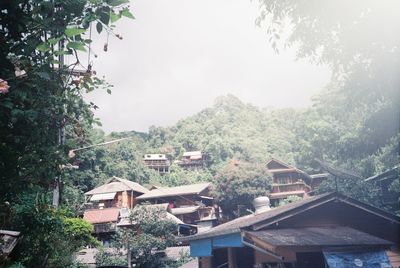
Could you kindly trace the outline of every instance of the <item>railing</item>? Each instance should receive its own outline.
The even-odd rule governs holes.
[[[97,234],[100,233],[114,232],[116,229],[116,225],[113,223],[103,223],[99,224],[94,224],[94,229],[93,233]]]

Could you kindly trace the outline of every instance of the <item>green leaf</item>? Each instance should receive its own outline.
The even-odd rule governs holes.
[[[53,38],[49,39],[47,43],[51,45],[53,45],[59,42],[62,38],[63,37],[59,37],[57,38]]]
[[[130,12],[128,8],[126,8],[121,11],[121,15],[126,17],[128,18],[135,19],[135,18],[131,12]]]
[[[107,89],[107,93],[110,94],[112,93],[111,89]]]
[[[62,55],[67,55],[72,54],[68,51],[64,51],[66,50],[62,51],[56,51],[53,53],[57,56]]]
[[[101,22],[97,22],[96,27],[97,32],[100,33],[102,32],[103,27]]]
[[[121,18],[121,15],[119,14],[117,14],[113,12],[111,12],[111,23],[113,23],[117,21]]]
[[[99,12],[100,20],[100,21],[106,25],[108,25],[110,20],[110,9],[108,8],[103,7],[100,13]]]
[[[120,5],[129,3],[129,0],[110,0],[108,1],[109,5],[114,6],[118,6]]]
[[[44,43],[39,44],[36,48],[38,50],[42,52],[46,52],[50,50],[52,48],[48,45],[50,44]]]
[[[83,29],[80,28],[75,27],[73,27],[75,28],[69,28],[65,29],[65,31],[64,32],[67,37],[71,37],[82,34],[83,33],[87,30]]]
[[[70,42],[67,44],[67,48],[73,49],[81,51],[86,51],[84,44],[85,43],[79,42]]]

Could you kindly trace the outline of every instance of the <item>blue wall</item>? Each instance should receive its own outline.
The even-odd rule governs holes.
[[[241,235],[240,233],[234,233],[232,234],[224,235],[206,239],[196,240],[190,242],[190,255],[193,257],[201,257],[212,256],[212,249],[219,248],[238,247],[242,247],[244,246],[242,242]]]

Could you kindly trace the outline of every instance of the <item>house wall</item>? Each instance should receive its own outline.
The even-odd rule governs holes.
[[[278,260],[272,256],[266,254],[256,250],[254,250],[254,260],[255,264],[270,263],[278,262],[280,260]],[[287,250],[277,250],[277,254],[283,257],[284,257],[284,262],[295,262],[296,260],[296,252],[291,251]]]
[[[212,265],[212,257],[199,257],[199,268],[213,268]]]
[[[117,192],[117,193],[113,201],[112,202],[112,207],[117,207],[119,208],[126,207],[131,209],[132,208],[137,204],[137,201],[134,195],[132,197],[131,191],[125,191],[121,192]]]

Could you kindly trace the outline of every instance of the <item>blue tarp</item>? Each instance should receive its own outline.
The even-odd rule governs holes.
[[[388,258],[384,250],[378,251],[370,251],[348,252],[323,252],[327,263],[329,268],[342,268],[353,267],[358,268],[356,267],[369,268],[390,268],[391,266]]]

